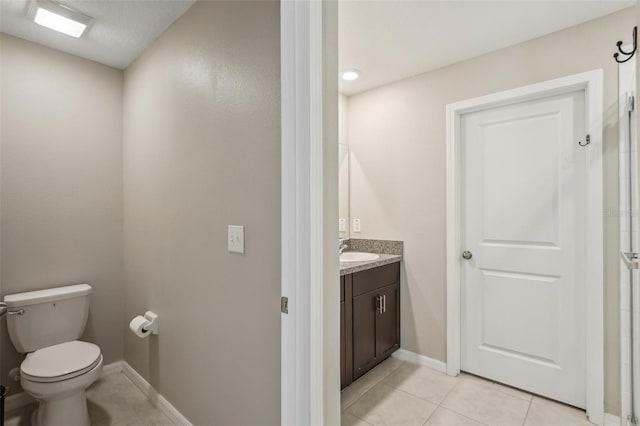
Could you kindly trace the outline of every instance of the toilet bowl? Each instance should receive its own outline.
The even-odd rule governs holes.
[[[85,391],[102,373],[103,359],[100,348],[95,344],[78,340],[84,330],[87,321],[89,306],[89,296],[92,290],[88,284],[81,284],[5,296],[4,300],[10,312],[7,323],[11,341],[18,351],[26,356],[20,367],[20,380],[23,390],[35,398],[39,403],[39,407],[31,416],[32,426],[89,426],[90,422],[87,407]]]
[[[56,426],[71,425],[86,426],[90,425],[86,402],[85,391],[101,374],[103,363],[103,358],[97,345],[80,341],[72,341],[44,348],[28,355],[21,367],[21,384],[24,390],[39,401],[39,407],[33,414],[31,420],[32,426]]]

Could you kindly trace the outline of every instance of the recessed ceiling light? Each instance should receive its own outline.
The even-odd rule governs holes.
[[[343,80],[350,81],[356,80],[359,76],[359,71],[354,69],[349,69],[351,70],[347,70],[343,71],[342,75],[341,75]]]
[[[46,0],[34,0],[31,5],[30,14],[35,23],[53,30],[57,31],[75,38],[80,38],[93,20],[94,19],[74,9],[62,4]]]

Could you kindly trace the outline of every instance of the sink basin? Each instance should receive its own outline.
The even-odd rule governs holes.
[[[380,256],[377,254],[369,253],[355,252],[345,252],[340,255],[340,262],[359,262],[377,260]]]

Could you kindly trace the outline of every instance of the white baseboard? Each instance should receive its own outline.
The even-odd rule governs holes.
[[[150,401],[170,419],[175,425],[184,426],[193,426],[186,418],[138,373],[125,361],[118,361],[104,366],[100,377],[104,377],[113,374],[122,373],[127,377],[148,397]],[[5,411],[8,412],[26,406],[36,401],[28,394],[24,392],[21,392],[16,394],[8,396],[5,401]]]
[[[605,413],[604,416],[604,426],[627,426],[627,422],[622,420],[621,418],[615,415],[609,413]]]
[[[123,364],[122,366],[123,361],[119,361],[103,366],[101,377],[104,377],[112,374],[121,373],[123,370]]]
[[[10,394],[6,397],[5,402],[5,411],[8,412],[15,410],[35,402],[32,396],[24,392],[22,392],[15,394]]]
[[[9,394],[5,400],[5,411],[7,412],[23,407],[32,403],[36,402],[34,398],[30,395],[25,392],[21,392],[16,394]],[[119,361],[103,366],[101,377],[107,376],[111,374],[118,373],[122,372],[123,368],[122,365],[122,361]]]
[[[441,372],[446,373],[446,363],[426,356],[422,355],[403,349],[399,349],[392,354],[394,358],[414,364],[429,367],[436,370]]]
[[[159,392],[125,361],[122,361],[122,373],[126,376],[148,397],[150,401],[168,417],[175,425],[184,426],[193,426],[168,400],[158,393]]]

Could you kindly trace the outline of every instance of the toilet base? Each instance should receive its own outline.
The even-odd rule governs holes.
[[[102,372],[103,360],[101,355],[98,364],[91,370],[79,376],[55,382],[41,382],[29,380],[26,376],[21,376],[21,384],[24,391],[32,396],[39,402],[39,406],[31,421],[32,426],[89,426],[90,422],[85,391],[90,385],[96,381]]]
[[[40,401],[39,406],[31,415],[31,426],[90,426],[90,421],[88,413],[86,398],[84,390],[77,392],[64,398],[44,401]]]

